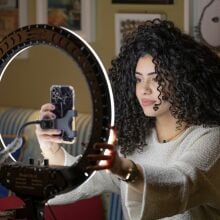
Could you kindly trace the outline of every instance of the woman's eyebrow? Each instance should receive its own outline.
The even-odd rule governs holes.
[[[135,72],[135,75],[143,75],[143,74],[139,72]]]
[[[142,75],[144,74],[136,71],[135,74],[138,75]],[[146,75],[152,75],[157,73],[155,72],[151,72]]]

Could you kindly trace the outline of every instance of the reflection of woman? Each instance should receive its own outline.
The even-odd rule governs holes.
[[[116,124],[118,143],[121,152],[116,151],[115,145],[96,144],[96,147],[109,148],[110,153],[106,156],[99,157],[95,155],[88,155],[89,160],[103,160],[102,165],[91,166],[87,169],[108,169],[112,172],[99,171],[88,181],[75,190],[64,195],[57,196],[51,203],[66,203],[106,191],[117,192],[121,194],[124,214],[125,219],[158,219],[166,217],[170,219],[194,219],[199,220],[220,219],[220,126],[220,59],[206,47],[197,43],[190,37],[181,33],[179,29],[175,28],[171,22],[155,20],[142,25],[127,39],[118,56],[112,63],[110,74],[115,97],[116,111]],[[41,130],[38,126],[36,132],[44,155],[49,158],[52,163],[70,165],[74,159],[56,144],[62,142],[59,137],[51,136],[60,132],[56,130]],[[53,117],[53,105],[47,104],[41,107],[41,117]]]

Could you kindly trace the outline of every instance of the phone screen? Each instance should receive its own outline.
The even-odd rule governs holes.
[[[66,85],[52,85],[50,89],[50,99],[51,103],[55,106],[54,114],[56,114],[56,119],[60,120],[56,120],[55,127],[56,129],[60,129],[61,131],[61,135],[63,139],[63,141],[70,143],[74,142],[73,141],[76,136],[75,123],[75,119],[76,115],[74,114],[75,110],[75,92],[72,86]],[[72,116],[70,118],[70,115],[74,115]]]
[[[59,85],[53,85],[51,88],[51,103],[56,106],[55,107],[54,113],[56,114],[57,118],[61,118],[65,116],[68,110],[74,109],[74,94],[73,87],[69,86]]]

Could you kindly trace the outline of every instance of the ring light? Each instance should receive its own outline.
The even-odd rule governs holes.
[[[101,61],[98,56],[88,43],[75,33],[63,27],[59,27],[41,24],[39,25],[32,25],[19,28],[2,39],[0,43],[0,80],[1,80],[7,67],[16,56],[24,50],[35,45],[47,45],[61,49],[75,60],[78,64],[86,78],[91,93],[93,108],[93,119],[91,135],[87,148],[79,161],[70,168],[63,167],[58,169],[52,167],[42,168],[35,166],[26,165],[16,162],[16,166],[11,165],[7,165],[0,167],[0,183],[4,178],[4,172],[10,169],[12,174],[16,176],[19,167],[22,167],[24,173],[30,173],[34,170],[36,175],[43,176],[53,173],[57,175],[64,175],[64,170],[70,169],[73,174],[70,181],[64,186],[57,189],[57,183],[53,185],[50,184],[49,189],[42,188],[45,182],[42,182],[42,187],[35,190],[37,192],[30,191],[23,186],[22,193],[28,196],[47,199],[52,197],[56,194],[64,191],[68,191],[77,187],[89,178],[94,172],[85,170],[88,163],[86,159],[86,155],[100,153],[93,149],[94,142],[109,142],[110,136],[110,129],[114,124],[114,101],[109,79],[106,71]],[[6,187],[10,188],[12,191],[16,192],[19,190],[11,183],[9,184],[5,181]],[[0,138],[5,149],[6,147],[0,136]]]

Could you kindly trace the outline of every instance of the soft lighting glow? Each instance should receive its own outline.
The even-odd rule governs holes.
[[[23,51],[37,44],[48,44],[54,46],[59,47],[63,49],[68,53],[70,53],[66,47],[67,46],[57,41],[57,36],[61,37],[61,39],[66,39],[66,31],[70,34],[75,38],[77,38],[82,44],[79,49],[78,43],[76,47],[79,51],[85,47],[91,54],[101,70],[102,76],[102,80],[106,82],[104,90],[109,94],[107,96],[108,106],[111,109],[105,114],[108,114],[108,121],[99,126],[101,130],[102,129],[106,129],[106,127],[114,127],[115,119],[115,112],[114,99],[112,90],[108,74],[101,60],[97,54],[94,50],[84,39],[74,32],[64,27],[55,27],[55,26],[36,24],[38,25],[32,25],[21,28],[16,33],[15,35],[20,33],[24,33],[24,39],[22,39],[23,44],[21,46],[21,42],[19,42],[19,38],[15,38],[12,45],[10,43],[10,50],[4,50],[4,54],[7,58],[3,62],[0,77],[0,81],[2,80],[6,69],[15,57]],[[109,129],[105,130],[110,132],[105,133],[106,136],[99,139],[106,142],[109,144],[114,143],[113,133],[112,135],[113,130]],[[91,172],[84,172],[85,177],[93,176],[96,172],[89,173]],[[105,150],[103,154],[108,155],[113,152],[110,150]],[[0,135],[0,139],[4,148],[7,148],[4,143]],[[92,77],[96,77],[97,73],[93,71],[94,76]],[[32,35],[30,34],[33,29],[35,34]],[[51,38],[51,32],[56,39]],[[16,161],[12,155],[9,156],[13,159],[12,160]],[[85,179],[83,178],[84,183],[90,178]],[[75,46],[69,39],[68,42]],[[39,29],[39,33],[34,30]],[[17,46],[20,45],[19,52]],[[27,39],[27,31],[29,35]],[[12,49],[16,46],[15,50]],[[99,141],[98,137],[96,141]]]
[[[0,133],[0,140],[2,144],[2,146],[5,148],[3,149],[7,149],[7,148],[2,138],[2,135]],[[15,161],[16,161],[16,160],[11,153],[9,155],[12,160]]]
[[[27,49],[33,46],[29,46],[27,47],[23,49],[22,49],[15,54],[7,63],[2,71],[0,75],[0,83],[1,81],[5,71],[8,66],[13,60],[13,59],[19,55],[21,53]]]
[[[111,127],[115,126],[114,125],[115,117],[115,109],[113,95],[112,89],[111,87],[109,78],[106,70],[104,66],[99,57],[92,47],[81,37],[75,33],[71,30],[65,27],[60,27],[62,28],[69,32],[81,40],[89,49],[93,54],[98,62],[101,68],[103,73],[104,73],[105,79],[107,83],[108,87],[108,89],[110,97],[111,113]]]

